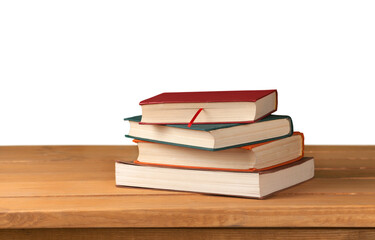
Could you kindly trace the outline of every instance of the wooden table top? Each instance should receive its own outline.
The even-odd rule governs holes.
[[[263,200],[208,195],[193,193],[119,187],[115,187],[114,162],[119,159],[134,160],[137,155],[136,146],[7,146],[0,148],[0,228],[80,228],[103,227],[155,227],[159,228],[168,227],[375,227],[375,146],[306,146],[306,156],[314,156],[316,163],[315,179],[280,192],[267,199]]]

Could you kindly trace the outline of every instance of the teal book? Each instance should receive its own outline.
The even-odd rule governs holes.
[[[181,124],[153,125],[138,124],[142,120],[142,115],[136,116],[123,119],[130,122],[130,132],[124,136],[131,138],[140,140],[192,148],[200,149],[204,150],[215,151],[255,144],[268,141],[275,140],[291,136],[293,133],[293,125],[291,117],[284,115],[271,115],[253,123],[249,123],[245,124],[241,123],[213,124],[198,124],[190,126]]]

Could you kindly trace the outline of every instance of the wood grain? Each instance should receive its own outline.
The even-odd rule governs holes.
[[[114,162],[118,160],[133,161],[137,155],[136,146],[10,146],[0,148],[0,228],[100,228],[104,227],[139,228],[197,228],[204,227],[208,228],[223,227],[227,228],[266,227],[344,227],[348,228],[359,227],[375,227],[375,146],[306,146],[306,156],[314,156],[316,163],[316,177],[307,182],[280,192],[264,200],[217,196],[173,191],[165,191],[136,188],[114,187]],[[354,236],[361,236],[356,229],[336,235],[348,239]],[[251,232],[243,232],[243,235],[234,235],[240,239]],[[373,236],[373,230],[368,230],[365,236]],[[29,230],[29,234],[38,234],[41,232]],[[168,230],[161,229],[159,237]]]
[[[230,239],[237,240],[258,239],[267,240],[265,239],[276,240],[284,239],[293,240],[331,240],[335,239],[350,240],[358,239],[365,240],[370,240],[375,239],[375,229],[355,229],[351,228],[345,229],[309,228],[292,229],[268,228],[255,228],[251,229],[241,228],[213,228],[209,229],[205,228],[179,228],[175,229],[171,228],[138,229],[109,228],[93,229],[89,228],[79,229],[32,229],[10,230],[0,230],[0,239],[15,240],[35,239],[42,240],[52,240],[56,239],[63,240],[90,240],[94,239],[101,240],[141,240],[145,239],[152,240],[156,240],[160,239],[165,240],[219,240]]]
[[[19,198],[0,198],[0,206],[7,206],[7,209],[0,214],[0,228],[53,228],[57,226],[66,228],[85,227],[215,227],[320,227],[324,226],[335,227],[374,227],[375,217],[374,196],[351,196],[349,200],[347,196],[326,196],[312,195],[304,196],[296,195],[278,196],[264,201],[247,199],[211,196],[194,194],[190,195],[168,195],[136,196],[79,197]]]

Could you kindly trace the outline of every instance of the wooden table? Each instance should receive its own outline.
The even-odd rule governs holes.
[[[308,239],[375,239],[375,146],[306,146],[306,156],[315,156],[316,164],[315,179],[280,192],[265,200],[214,196],[192,193],[115,187],[114,176],[114,163],[116,159],[135,160],[137,153],[136,146],[10,146],[0,148],[0,238],[13,239],[91,239],[221,239],[229,238],[234,239],[260,238],[265,239],[300,239],[304,236]]]

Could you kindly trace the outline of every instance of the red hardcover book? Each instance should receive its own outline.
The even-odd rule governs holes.
[[[300,160],[304,155],[304,135],[300,132],[294,132],[292,136],[280,139],[234,148],[214,152],[192,148],[182,147],[138,140],[132,140],[138,144],[139,152],[138,158],[134,162],[134,164],[155,166],[193,169],[231,171],[246,172],[258,172],[274,168]]]
[[[244,90],[242,91],[221,91],[199,92],[175,92],[163,93],[153,97],[144,100],[140,102],[142,109],[142,117],[141,124],[190,124],[219,123],[251,123],[268,115],[277,110],[277,90]]]

